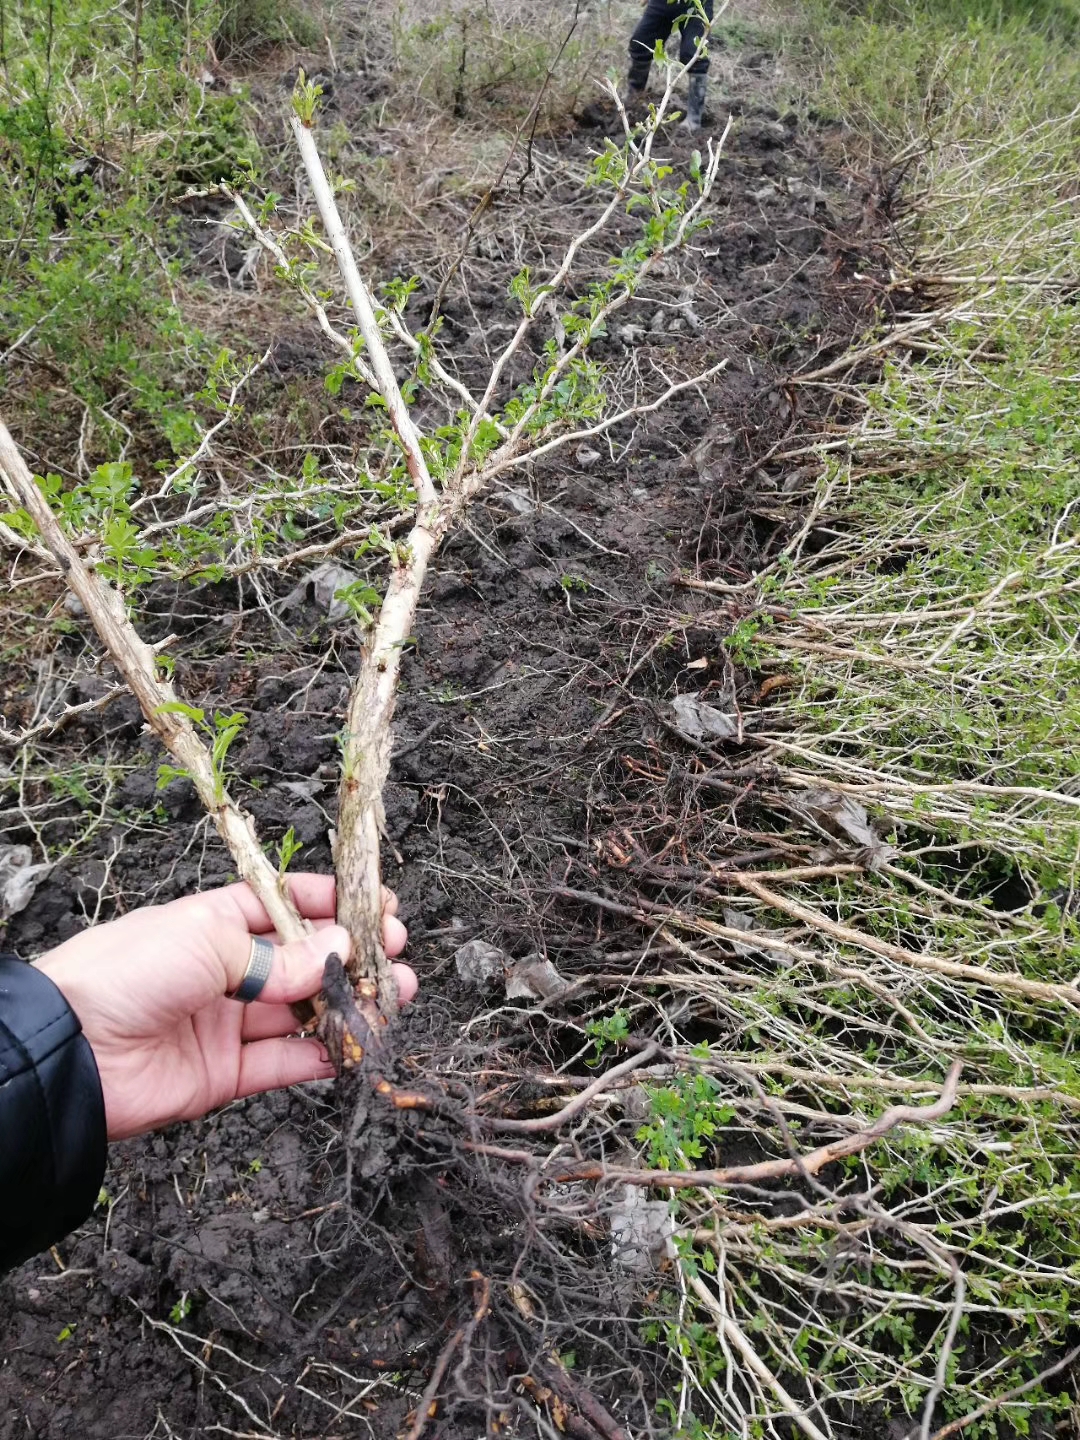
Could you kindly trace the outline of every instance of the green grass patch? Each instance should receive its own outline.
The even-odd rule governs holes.
[[[932,1099],[951,1059],[964,1061],[959,1100],[946,1118],[897,1128],[799,1201],[699,1195],[679,1201],[683,1287],[656,1321],[684,1362],[684,1387],[670,1408],[679,1435],[757,1435],[777,1411],[823,1430],[871,1432],[892,1420],[931,1436],[958,1419],[966,1436],[1013,1436],[1060,1422],[1072,1403],[1061,1361],[1080,1310],[1076,1016],[1067,988],[1080,970],[1080,358],[1079,48],[1080,8],[1071,3],[905,5],[811,0],[789,45],[815,71],[814,107],[844,122],[853,161],[904,155],[912,169],[895,261],[906,343],[893,345],[845,445],[822,443],[816,507],[834,538],[813,554],[798,540],[752,587],[758,610],[740,624],[738,659],[779,678],[762,739],[779,772],[775,827],[787,844],[810,846],[835,874],[770,884],[787,910],[754,900],[737,908],[799,951],[780,959],[763,949],[726,963],[760,978],[731,990],[701,967],[696,990],[715,1006],[725,1038],[695,1052],[702,1073],[722,1078],[738,1114],[690,1164],[721,1164],[750,1138],[768,1154],[814,1149],[836,1116],[837,1135],[880,1116],[890,1104]],[[658,1163],[676,1164],[691,1112],[665,1095],[640,1135]],[[891,853],[870,857],[821,810],[820,791],[863,809]],[[776,1383],[761,1378],[723,1327],[734,1321]],[[988,971],[997,981],[919,968],[927,960]],[[1062,986],[1055,999],[1014,988],[1012,978]],[[712,947],[700,937],[686,953],[709,959]]]

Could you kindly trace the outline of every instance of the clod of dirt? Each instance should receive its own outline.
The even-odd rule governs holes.
[[[684,737],[693,741],[700,741],[704,739],[738,740],[740,735],[737,717],[714,706],[701,702],[691,695],[679,695],[672,700],[675,727]]]
[[[559,973],[551,962],[535,954],[506,968],[506,999],[533,999],[546,1000],[556,998],[570,988],[570,983]]]
[[[5,920],[25,909],[31,900],[38,885],[52,868],[50,863],[34,863],[31,849],[24,845],[8,845],[0,847],[0,920]]]
[[[457,973],[466,984],[478,989],[486,989],[503,977],[508,958],[503,951],[480,939],[472,939],[457,949],[454,956]]]
[[[799,800],[797,808],[826,829],[840,832],[854,842],[864,863],[872,870],[879,868],[897,857],[900,853],[897,849],[881,839],[874,829],[863,806],[849,796],[823,788],[816,788],[807,791]]]

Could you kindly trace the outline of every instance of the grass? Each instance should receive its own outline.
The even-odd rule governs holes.
[[[753,1133],[775,1152],[780,1122],[792,1143],[809,1149],[836,1115],[863,1124],[896,1102],[935,1095],[951,1059],[964,1061],[959,1102],[945,1120],[900,1129],[853,1161],[833,1187],[803,1187],[805,1199],[766,1203],[753,1194],[716,1205],[703,1194],[681,1203],[681,1288],[662,1319],[685,1364],[682,1392],[669,1403],[677,1433],[757,1436],[780,1411],[807,1435],[873,1429],[890,1417],[930,1437],[954,1421],[966,1436],[1026,1434],[1075,1413],[1075,1382],[1060,1363],[1080,1310],[1077,1017],[1066,988],[1080,969],[1080,648],[1080,334],[1076,308],[1080,234],[1075,158],[1080,148],[1078,9],[1074,4],[849,4],[812,0],[790,45],[816,68],[816,108],[845,122],[852,159],[906,157],[914,203],[896,235],[895,326],[908,327],[908,343],[889,346],[880,379],[860,390],[851,434],[820,444],[812,517],[832,538],[814,554],[805,547],[810,524],[750,590],[757,611],[739,632],[740,657],[778,683],[756,740],[776,768],[776,830],[790,846],[817,847],[821,875],[773,880],[738,908],[798,952],[782,964],[724,960],[757,980],[736,990],[720,980],[707,917],[685,948],[704,970],[685,984],[722,1014],[729,1039],[699,1051],[698,1064],[738,1097],[736,1125],[717,1120],[718,1150]],[[821,809],[822,788],[863,808],[897,853],[870,863]],[[1011,976],[1061,985],[1056,1002],[1016,993]],[[756,1372],[729,1343],[733,1320],[765,1366]],[[993,973],[933,973],[926,958]]]
[[[57,10],[51,0],[21,0],[3,11],[0,77],[0,338],[0,405],[44,445],[59,432],[72,467],[85,474],[89,456],[110,459],[131,449],[156,456],[182,453],[198,433],[190,393],[214,352],[185,315],[179,296],[175,197],[189,185],[207,185],[253,163],[258,154],[243,96],[202,85],[203,60],[221,15],[212,3],[179,10],[117,6],[103,13],[88,0]]]

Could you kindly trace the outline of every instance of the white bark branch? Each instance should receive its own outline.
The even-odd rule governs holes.
[[[310,130],[294,113],[290,121],[326,233],[335,254],[361,334],[367,347],[378,390],[387,406],[392,424],[402,444],[408,468],[421,503],[435,502],[437,493],[421,449],[420,438],[404,401],[380,332],[371,297],[361,277]]]
[[[156,652],[140,638],[128,616],[122,596],[88,566],[64,533],[5,425],[0,419],[0,475],[16,503],[29,513],[48,552],[55,559],[68,585],[82,603],[112,661],[138,701],[148,724],[180,767],[189,774],[201,800],[236,863],[238,874],[251,886],[284,941],[302,937],[310,928],[299,914],[260,845],[250,816],[226,795],[212,764],[210,752],[186,715],[162,710],[179,699],[169,681],[159,675]]]
[[[448,521],[421,449],[420,438],[407,409],[383,340],[370,295],[361,277],[310,130],[294,114],[291,123],[319,212],[353,307],[375,379],[400,442],[418,498],[415,522],[406,540],[399,545],[377,621],[350,695],[344,738],[338,824],[338,918],[349,930],[355,944],[349,970],[362,1001],[375,1000],[384,1020],[398,1011],[397,987],[382,945],[380,843],[383,819],[382,792],[390,769],[391,727],[397,694],[402,650],[412,633],[422,582]]]

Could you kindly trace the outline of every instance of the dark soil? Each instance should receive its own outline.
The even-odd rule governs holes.
[[[690,391],[612,446],[538,465],[472,511],[431,574],[399,705],[396,764],[387,795],[386,879],[398,892],[422,991],[404,1021],[403,1050],[413,1073],[454,1073],[472,1094],[514,1071],[513,1102],[530,1099],[519,1078],[569,1060],[568,1073],[588,1077],[583,1022],[608,1008],[612,986],[657,964],[648,926],[560,892],[672,898],[678,882],[624,874],[635,845],[655,856],[702,814],[753,806],[757,778],[736,759],[705,788],[687,781],[695,756],[664,724],[660,704],[676,690],[734,691],[747,718],[759,699],[752,679],[732,666],[722,642],[744,614],[678,582],[685,573],[741,580],[789,534],[810,475],[767,457],[828,418],[825,400],[804,411],[783,379],[844,343],[871,312],[874,272],[872,207],[833,166],[831,135],[755,104],[744,95],[709,230],[697,248],[693,306],[703,325],[672,327],[677,310],[626,313],[641,335],[608,343],[611,364],[730,361],[705,395]],[[605,1196],[585,1190],[538,1214],[515,1171],[405,1132],[409,1166],[344,1194],[349,1101],[328,1084],[243,1102],[202,1122],[114,1147],[100,1206],[81,1231],[1,1282],[0,1437],[398,1435],[442,1351],[460,1329],[429,1440],[537,1432],[600,1436],[611,1417],[635,1436],[663,1433],[654,1405],[665,1386],[663,1349],[644,1344],[638,1319],[652,1304],[611,1267]],[[241,609],[235,585],[158,595],[160,630],[177,632],[178,679],[194,702],[211,693],[251,715],[236,757],[243,797],[269,841],[293,826],[306,869],[329,869],[338,731],[356,643],[349,626],[329,627],[314,603],[290,614],[287,640]],[[67,729],[54,758],[109,754],[116,764],[106,823],[56,870],[4,936],[5,945],[31,955],[79,930],[88,914],[172,898],[229,879],[230,861],[206,830],[185,781],[155,793],[156,754],[130,701],[121,700]],[[452,954],[476,936],[519,958],[538,952],[579,987],[562,1005],[507,1004],[460,981]],[[283,334],[267,386],[309,382],[319,404],[322,361],[306,330]],[[543,153],[585,157],[611,117],[595,112]],[[471,308],[450,298],[446,311],[480,345]],[[25,718],[30,691],[4,697],[9,724]],[[74,834],[84,812],[69,798],[66,824]],[[574,1352],[574,1370],[560,1372],[551,1355]],[[491,1314],[469,1330],[487,1295]]]

